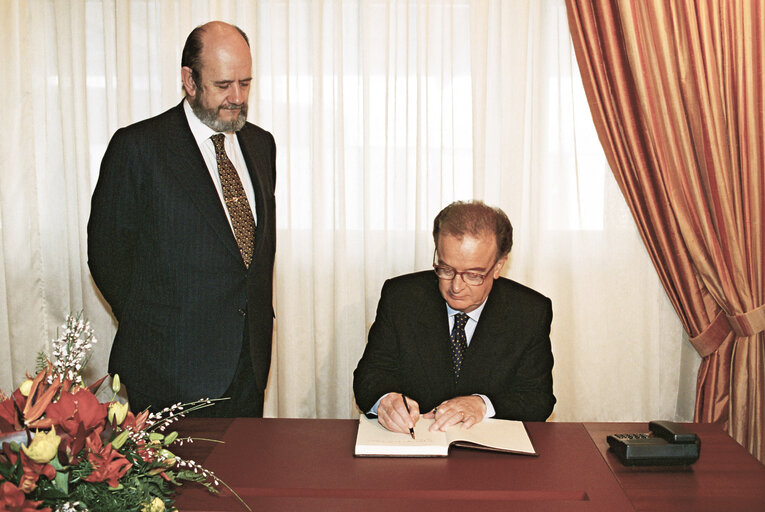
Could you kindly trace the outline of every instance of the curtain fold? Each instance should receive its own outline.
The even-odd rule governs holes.
[[[695,420],[722,423],[731,435],[761,460],[765,460],[763,446],[765,379],[765,271],[763,264],[765,173],[764,116],[765,8],[761,2],[668,2],[566,0],[570,27],[584,86],[601,143],[661,280],[695,348],[703,358],[698,375]]]

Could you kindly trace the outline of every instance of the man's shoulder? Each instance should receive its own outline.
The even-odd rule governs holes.
[[[422,271],[401,275],[387,279],[384,283],[381,292],[381,296],[390,298],[396,301],[403,297],[409,300],[423,300],[434,295],[440,298],[440,293],[438,290],[438,279],[433,271]]]
[[[397,289],[404,288],[430,287],[437,282],[437,277],[433,271],[420,271],[401,275],[388,279],[385,283],[386,287]]]
[[[494,283],[491,294],[496,296],[505,300],[531,305],[539,305],[550,304],[551,300],[543,294],[531,288],[516,281],[503,277],[499,277]]]
[[[238,132],[243,140],[260,140],[264,139],[273,140],[273,135],[268,131],[248,121],[245,123],[244,127],[240,130]]]
[[[119,129],[115,132],[114,137],[151,137],[157,134],[161,136],[170,130],[179,129],[185,125],[188,130],[188,124],[185,119],[184,111],[181,103],[155,116],[138,121]]]
[[[270,132],[259,126],[249,121],[246,121],[243,127],[239,132],[246,133],[270,134]]]
[[[423,271],[396,276],[386,280],[381,289],[379,306],[407,317],[415,317],[419,315],[430,316],[429,312],[438,311],[445,312],[443,299],[438,287],[438,279],[433,271]]]

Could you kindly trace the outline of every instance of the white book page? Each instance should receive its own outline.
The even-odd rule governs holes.
[[[370,419],[361,414],[359,421],[359,427],[355,451],[356,455],[407,455],[446,456],[448,452],[448,443],[445,432],[431,432],[427,429],[432,425],[433,420],[420,419],[415,426],[415,440],[408,434],[392,432],[386,429],[375,419]]]
[[[495,449],[527,454],[537,454],[522,422],[518,421],[488,418],[465,430],[458,424],[448,429],[446,433],[448,442],[464,441]]]
[[[377,419],[370,419],[361,414],[355,450],[355,455],[422,456],[447,456],[450,444],[454,442],[465,442],[494,449],[524,454],[537,455],[522,422],[505,420],[487,419],[466,430],[459,425],[455,425],[444,432],[438,431],[432,432],[428,430],[435,420],[420,418],[415,427],[415,440],[409,434],[391,432],[380,425]]]

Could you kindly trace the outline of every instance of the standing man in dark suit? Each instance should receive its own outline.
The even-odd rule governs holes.
[[[248,38],[239,28],[220,22],[211,22],[192,30],[183,49],[181,74],[186,96],[179,105],[157,116],[118,130],[113,136],[102,161],[99,179],[93,195],[88,230],[89,266],[94,279],[119,323],[111,353],[109,371],[121,374],[133,410],[160,409],[179,401],[187,402],[202,398],[231,397],[203,411],[216,416],[262,416],[264,396],[270,365],[273,320],[272,287],[275,246],[275,142],[271,134],[246,121],[248,97],[252,80],[252,62]]]
[[[383,287],[375,321],[370,330],[365,351],[354,373],[354,391],[357,404],[363,411],[377,413],[380,424],[392,431],[407,433],[420,417],[420,411],[428,411],[423,417],[436,419],[430,430],[442,430],[459,423],[468,428],[488,417],[542,422],[551,414],[555,401],[552,385],[553,358],[549,336],[552,318],[551,300],[537,292],[499,275],[512,247],[512,226],[504,212],[478,201],[452,203],[440,212],[434,222],[433,234],[435,245],[434,270],[404,275],[387,281]]]

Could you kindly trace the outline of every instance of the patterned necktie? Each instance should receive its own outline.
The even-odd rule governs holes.
[[[255,223],[254,218],[240,179],[236,170],[226,154],[224,147],[224,133],[217,133],[211,137],[215,148],[217,164],[221,180],[223,195],[230,216],[234,234],[246,267],[250,265],[252,258],[254,246]]]
[[[454,325],[450,337],[453,360],[453,368],[456,383],[459,379],[465,351],[467,350],[467,340],[465,332],[465,326],[469,318],[467,314],[463,313],[457,313],[454,318]]]

